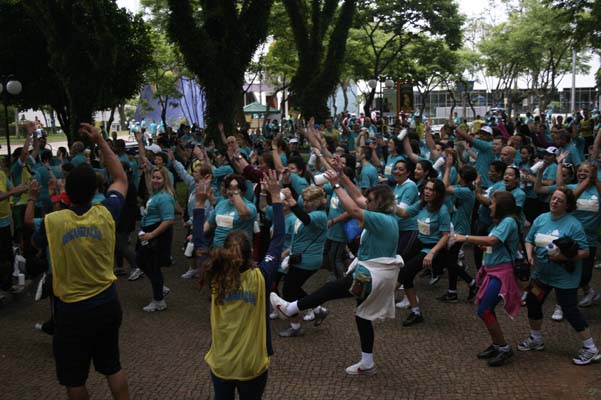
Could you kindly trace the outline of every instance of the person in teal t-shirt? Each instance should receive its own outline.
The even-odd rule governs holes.
[[[445,171],[443,177],[443,181],[445,185],[447,197],[449,197],[452,204],[451,215],[451,221],[453,226],[454,232],[465,235],[471,233],[471,221],[472,213],[475,202],[475,196],[473,183],[477,176],[477,173],[474,167],[467,165],[461,167],[458,174],[458,185],[452,184],[450,177],[450,166],[454,164],[452,157],[447,158]],[[472,301],[475,296],[477,289],[475,282],[472,277],[468,274],[464,268],[460,268],[458,262],[459,253],[462,247],[462,243],[451,241],[447,254],[447,264],[445,262],[449,275],[447,292],[436,299],[446,303],[454,303],[458,301],[457,290],[457,279],[459,275],[469,286],[469,290],[467,300]]]
[[[357,158],[361,165],[361,170],[359,178],[359,186],[361,190],[365,190],[378,184],[378,174],[377,170],[374,165],[371,164],[372,153],[372,149],[368,146],[363,146],[358,149],[357,154]]]
[[[399,275],[399,282],[403,285],[411,307],[411,311],[407,319],[403,322],[403,326],[410,326],[424,321],[417,299],[414,287],[414,279],[417,273],[424,268],[433,269],[432,274],[434,278],[442,269],[441,264],[445,257],[448,238],[450,230],[450,213],[444,204],[445,186],[443,182],[437,179],[430,179],[426,183],[420,200],[406,209],[396,207],[396,214],[404,218],[416,216],[418,231],[418,236],[407,258],[407,262]]]
[[[419,195],[417,185],[409,178],[413,173],[414,165],[410,161],[404,160],[399,160],[394,164],[393,173],[396,180],[396,184],[393,190],[395,197],[397,208],[406,209],[418,201]],[[412,247],[417,235],[417,223],[415,217],[404,218],[398,217],[398,221],[399,240],[397,246],[397,253],[406,259],[409,251]]]
[[[357,300],[355,319],[361,343],[361,361],[346,368],[346,374],[353,376],[362,375],[372,375],[377,373],[373,357],[374,333],[372,320],[385,318],[394,316],[394,303],[395,277],[402,262],[400,257],[396,255],[396,234],[397,221],[394,214],[395,204],[394,194],[388,185],[379,185],[368,189],[365,197],[349,178],[341,174],[329,171],[326,175],[340,201],[351,217],[359,219],[364,228],[353,272],[338,280],[328,283],[316,291],[296,301],[288,302],[278,297],[275,293],[271,294],[271,304],[284,319],[298,314],[299,310],[315,309],[327,301],[354,296]],[[316,312],[316,325],[320,324],[327,315],[327,312]],[[382,312],[382,308],[392,309],[392,314]],[[368,305],[376,305],[375,309],[370,309]]]
[[[577,290],[579,286],[582,269],[581,261],[590,255],[585,232],[580,222],[569,213],[576,209],[576,198],[571,190],[566,188],[559,188],[553,192],[550,202],[550,212],[540,215],[533,223],[526,238],[526,250],[528,259],[534,268],[526,301],[528,309],[528,316],[530,328],[530,336],[518,345],[518,349],[523,351],[544,349],[544,340],[541,332],[543,315],[542,309],[544,301],[554,288],[557,300],[562,309],[564,317],[576,332],[583,344],[579,352],[572,360],[575,365],[585,365],[601,359],[600,354],[591,336],[587,323],[577,306]],[[568,258],[560,252],[556,254],[550,253],[548,245],[558,238],[571,238],[577,246],[576,256]]]
[[[476,304],[479,304],[478,315],[482,320],[493,342],[489,347],[476,356],[481,359],[488,359],[488,366],[495,367],[505,364],[513,355],[512,349],[505,338],[496,316],[495,307],[503,299],[505,311],[513,318],[518,314],[521,304],[521,289],[514,273],[513,267],[519,240],[518,224],[515,218],[516,209],[514,196],[507,191],[500,190],[495,192],[491,198],[490,207],[493,224],[491,231],[487,236],[475,236],[459,234],[454,234],[451,239],[461,243],[468,243],[486,248],[484,256],[484,263],[478,274],[479,289],[476,298]]]

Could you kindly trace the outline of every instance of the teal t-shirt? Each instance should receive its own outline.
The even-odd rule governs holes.
[[[344,222],[338,222],[330,227],[327,232],[326,237],[327,239],[338,242],[346,243],[347,239],[346,234],[344,228]],[[339,216],[345,212],[344,206],[336,194],[337,193],[332,193],[329,201],[328,216],[329,220],[333,219]]]
[[[305,178],[300,176],[295,173],[291,173],[290,176],[290,184],[291,186],[298,195],[298,197],[301,197],[302,191],[306,188],[308,187],[308,183],[306,179]]]
[[[453,199],[454,209],[452,213],[452,221],[455,232],[461,234],[471,234],[471,228],[472,212],[475,202],[475,194],[473,190],[465,186],[456,185],[452,187],[454,190]]]
[[[255,205],[247,200],[242,198],[246,206],[250,212],[248,219],[242,219],[233,203],[228,199],[224,199],[218,202],[210,215],[208,220],[210,224],[216,225],[213,241],[213,246],[219,248],[223,247],[226,236],[231,230],[238,229],[245,231],[250,239],[252,240],[254,232],[253,231],[253,226],[257,215],[257,211]]]
[[[550,242],[561,237],[569,237],[577,242],[579,249],[588,249],[587,238],[581,223],[574,216],[567,214],[554,220],[549,212],[540,215],[534,220],[525,240],[535,246],[536,268],[531,277],[538,280],[543,283],[557,288],[568,289],[578,288],[580,284],[581,272],[581,261],[576,261],[574,270],[571,274],[561,265],[549,260],[546,247]]]
[[[73,156],[71,160],[71,164],[75,167],[86,163],[87,161],[86,157],[82,154],[78,154],[74,156]]]
[[[555,182],[556,178],[557,169],[558,167],[556,163],[554,163],[547,166],[547,167],[544,171],[542,176],[542,180],[545,181],[551,181]],[[539,194],[539,200],[546,203],[549,203],[553,188],[552,190],[548,191],[548,194]]]
[[[494,157],[492,142],[490,142],[478,139],[474,139],[473,146],[475,148],[478,150],[478,156],[475,162],[475,167],[478,173],[481,177],[481,182],[483,187],[487,188],[493,184],[488,177],[488,172],[491,162],[495,160],[495,155]]]
[[[426,206],[421,207],[420,200],[407,209],[408,215],[416,216],[418,231],[418,238],[426,247],[421,251],[426,253],[437,244],[441,237],[443,232],[450,232],[450,224],[451,222],[450,215],[446,206],[443,204],[439,210],[432,212]]]
[[[290,212],[285,215],[284,219],[285,227],[285,236],[283,248],[285,250],[290,248],[294,232],[294,228],[295,224],[298,219],[294,213]],[[265,217],[269,221],[273,221],[273,209],[271,205],[266,206],[264,211]],[[271,234],[273,234],[273,225],[271,228]]]
[[[360,189],[367,189],[378,184],[378,173],[376,168],[370,163],[367,163],[362,166],[360,175],[360,179],[359,183]]]
[[[587,238],[588,245],[591,247],[597,247],[597,236],[601,220],[601,213],[599,199],[599,193],[595,185],[585,189],[577,200],[577,207],[571,214],[582,224]],[[578,185],[576,184],[570,184],[566,186],[571,190],[575,190]]]
[[[397,184],[393,190],[395,197],[397,206],[405,210],[419,200],[419,195],[417,185],[412,180],[408,179],[401,184]],[[402,218],[398,217],[397,221],[399,231],[417,231],[417,223],[415,217]]]
[[[160,191],[151,195],[146,204],[143,217],[142,215],[141,227],[145,227],[168,220],[173,220],[175,217],[175,201],[173,196],[169,193],[165,191]]]
[[[359,248],[357,256],[359,261],[367,260],[380,257],[395,257],[396,255],[398,240],[397,217],[393,214],[388,214],[364,210],[363,213],[363,225],[364,229],[361,235]]]
[[[492,224],[492,220],[489,207],[481,204],[478,210],[479,223],[483,225],[487,225],[487,226]],[[505,190],[505,185],[504,181],[499,181],[494,183],[485,190],[483,195],[489,199],[492,199],[494,192],[499,191]]]
[[[388,155],[386,163],[384,169],[384,176],[388,179],[394,179],[393,170],[394,170],[394,166],[398,161],[403,160],[406,158],[402,155],[395,155],[397,156]]]
[[[320,268],[323,261],[323,251],[327,228],[327,217],[325,211],[321,210],[317,210],[309,213],[311,220],[309,224],[305,226],[299,219],[295,224],[294,234],[292,239],[291,254],[302,254],[302,262],[294,267],[306,270],[316,270]]]
[[[487,247],[483,255],[483,263],[487,266],[492,266],[504,263],[511,263],[515,258],[515,252],[518,247],[518,227],[514,217],[506,217],[497,224],[493,226],[488,236],[496,237],[500,241],[496,245]]]

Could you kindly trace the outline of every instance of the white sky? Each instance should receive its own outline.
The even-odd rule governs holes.
[[[489,20],[500,22],[504,20],[504,11],[500,8],[495,7],[489,8],[489,1],[483,0],[458,0],[460,12],[469,17],[474,17],[481,16]],[[589,74],[585,75],[576,75],[576,87],[594,87],[595,83],[594,74],[600,65],[599,57],[593,56],[590,63],[591,67]],[[117,0],[117,4],[121,7],[125,7],[134,13],[140,11],[140,0]],[[571,75],[567,74],[558,86],[561,88],[567,87],[571,87]]]

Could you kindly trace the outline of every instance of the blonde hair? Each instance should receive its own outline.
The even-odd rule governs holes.
[[[318,202],[318,208],[323,208],[326,204],[326,200],[325,191],[321,187],[312,185],[306,188],[302,191],[303,203]]]
[[[164,183],[163,182],[163,187],[160,191],[165,191],[169,193],[173,196],[175,197],[175,193],[172,186],[169,174],[169,172],[166,167],[154,167],[151,172],[151,177],[155,172],[159,172],[162,175]],[[153,188],[149,188],[150,191]]]

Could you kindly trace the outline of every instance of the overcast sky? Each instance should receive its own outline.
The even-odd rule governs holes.
[[[504,21],[503,12],[500,10],[493,9],[488,15],[484,13],[488,6],[489,2],[485,0],[458,0],[461,13],[470,17],[483,16],[487,16],[494,21],[499,22]],[[593,56],[590,63],[591,67],[589,74],[585,75],[578,75],[576,81],[576,87],[595,87],[594,73],[600,67],[599,57]],[[116,0],[119,6],[128,8],[131,12],[138,12],[140,8],[140,0]],[[567,74],[558,86],[559,88],[567,87],[571,87],[571,75]]]

